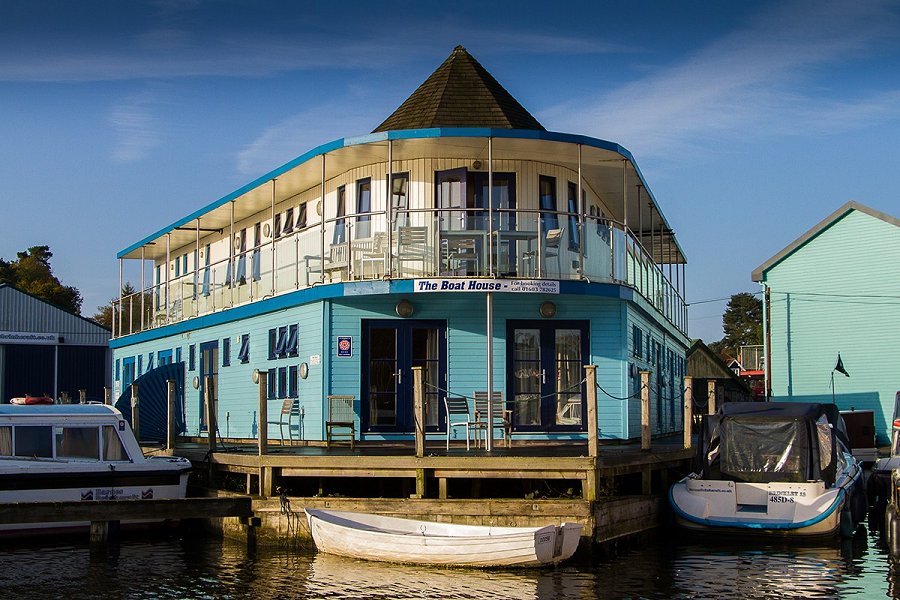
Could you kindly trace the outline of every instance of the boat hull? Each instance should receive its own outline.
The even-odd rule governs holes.
[[[319,551],[327,553],[368,560],[429,565],[478,567],[532,567],[556,564],[571,557],[577,549],[582,528],[581,524],[565,523],[560,526],[530,527],[498,527],[457,525],[347,512],[306,509],[311,534]]]
[[[785,536],[790,537],[831,536],[840,533],[849,536],[864,516],[857,508],[865,498],[862,486],[862,471],[854,460],[846,472],[841,475],[834,486],[826,489],[822,481],[799,483],[747,483],[724,480],[704,480],[690,476],[674,484],[669,491],[670,504],[675,514],[676,524],[688,530]]]

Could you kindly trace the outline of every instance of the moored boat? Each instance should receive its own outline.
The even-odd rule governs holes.
[[[577,549],[582,528],[581,524],[569,523],[539,527],[503,527],[462,525],[415,520],[359,513],[306,508],[306,512],[312,537],[319,551],[348,557],[379,561],[433,565],[477,567],[532,567],[556,564],[571,557]]]
[[[185,497],[190,463],[187,459],[167,456],[145,457],[132,431],[120,412],[113,407],[99,404],[75,405],[35,405],[0,405],[0,503],[167,499]],[[48,529],[68,529],[89,526],[87,522],[64,522],[60,523],[0,523],[0,533]]]
[[[670,487],[669,499],[678,525],[691,530],[805,536],[841,534],[849,537],[867,513],[861,466],[850,452],[842,419],[835,405],[811,403],[748,403],[725,403],[717,414],[705,419],[698,446],[696,471]]]

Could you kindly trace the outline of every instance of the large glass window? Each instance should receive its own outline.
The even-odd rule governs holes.
[[[100,456],[99,447],[99,431],[97,427],[55,427],[56,458],[65,458],[98,461]]]
[[[345,216],[346,190],[344,185],[337,188],[336,219],[334,228],[332,244],[343,244],[346,240],[345,223],[344,214]]]
[[[366,213],[371,213],[371,178],[367,178],[357,181],[356,192],[357,190],[357,217],[355,238],[360,239],[370,238],[371,234],[371,215]]]
[[[409,224],[408,205],[408,181],[409,177],[408,173],[392,174],[390,194],[393,217],[393,228],[396,232],[398,228],[407,226]]]
[[[568,209],[569,244],[569,249],[573,251],[580,251],[580,231],[578,219],[579,211],[577,196],[578,191],[577,184],[568,181]]]
[[[540,208],[542,212],[541,217],[541,231],[545,233],[550,230],[559,228],[557,211],[556,184],[556,179],[552,177],[541,175],[539,179]]]
[[[129,460],[127,453],[123,445],[115,428],[111,426],[103,426],[103,460],[112,461],[125,461]]]
[[[52,431],[52,426],[17,426],[15,429],[15,456],[30,457],[52,458],[53,454]]]

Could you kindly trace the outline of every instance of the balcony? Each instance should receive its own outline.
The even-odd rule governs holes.
[[[498,209],[451,209],[393,211],[390,221],[384,212],[353,214],[330,219],[277,236],[273,241],[243,250],[237,241],[231,257],[204,265],[206,257],[200,256],[200,268],[185,272],[114,303],[114,338],[144,331],[313,286],[370,280],[435,278],[495,278],[537,280],[568,280],[629,285],[679,330],[686,333],[687,313],[677,264],[659,265],[637,235],[618,221],[576,213]],[[643,239],[652,247],[654,239],[646,234]]]

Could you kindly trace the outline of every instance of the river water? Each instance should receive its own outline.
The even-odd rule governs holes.
[[[287,548],[248,551],[242,544],[196,536],[125,539],[113,550],[93,554],[81,539],[34,543],[0,541],[0,598],[14,600],[31,598],[94,599],[240,599],[287,598],[314,599],[395,599],[408,598],[449,599],[664,598],[755,599],[900,597],[900,568],[890,562],[877,530],[859,530],[854,540],[824,542],[816,545],[758,542],[712,543],[707,540],[671,540],[680,536],[667,532],[606,557],[583,557],[556,568],[516,571],[440,569],[370,563]]]

